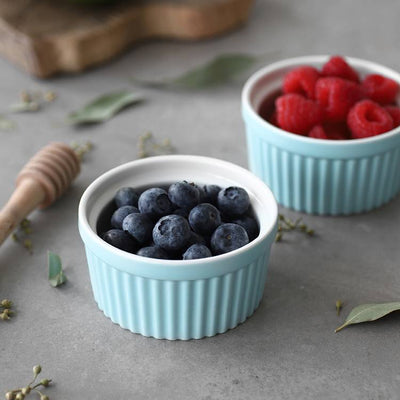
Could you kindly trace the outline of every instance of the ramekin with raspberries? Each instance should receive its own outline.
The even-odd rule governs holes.
[[[400,192],[400,119],[399,96],[400,73],[379,64],[355,58],[323,56],[318,55],[285,59],[266,66],[252,75],[245,84],[242,93],[242,114],[245,121],[249,168],[270,187],[281,205],[300,211],[323,215],[346,215],[368,211],[385,204]]]

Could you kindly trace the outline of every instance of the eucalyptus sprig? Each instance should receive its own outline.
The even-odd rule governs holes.
[[[0,312],[1,310],[0,316],[0,320],[6,321],[4,320],[9,320],[14,313],[15,312],[11,310],[13,304],[10,300],[6,299],[3,299],[0,303]]]
[[[71,145],[72,149],[73,149],[80,161],[82,161],[87,153],[89,153],[93,148],[93,143],[89,141],[88,141],[84,143],[72,142]]]
[[[336,304],[336,312],[339,317],[341,311],[343,307],[343,302],[341,300],[337,300],[335,306]]]
[[[344,323],[339,327],[335,329],[335,333],[340,331],[345,328],[351,325],[361,323],[375,321],[383,317],[396,311],[400,311],[400,302],[390,302],[388,303],[372,303],[359,305],[352,309],[348,316],[346,318]]]
[[[142,95],[125,90],[121,90],[103,94],[93,99],[80,108],[68,114],[67,118],[67,122],[74,125],[79,125],[99,123],[107,121],[122,110],[129,106],[133,106],[145,101]]]
[[[161,155],[165,155],[170,154],[174,152],[174,148],[171,143],[169,138],[167,138],[160,142],[157,142],[151,132],[148,132],[143,135],[139,137],[138,146],[138,158],[144,158],[152,156]]]
[[[52,381],[51,379],[43,379],[36,383],[38,376],[41,372],[42,369],[40,365],[33,366],[33,380],[27,385],[21,388],[8,391],[5,395],[5,400],[23,400],[27,396],[32,393],[38,393],[40,400],[49,400],[48,396],[43,394],[38,388],[42,387],[45,388],[49,386]]]
[[[31,91],[23,90],[20,94],[20,98],[18,102],[13,104],[9,107],[10,111],[18,113],[19,112],[36,112],[42,109],[45,103],[53,102],[56,98],[56,93],[50,90],[44,92],[40,90],[35,91]]]
[[[67,281],[67,279],[62,267],[62,262],[60,256],[50,251],[48,251],[48,280],[51,286],[56,287],[57,287],[63,284]]]
[[[284,233],[296,231],[302,232],[309,236],[313,236],[315,234],[314,230],[310,228],[303,222],[302,223],[302,218],[296,219],[298,220],[293,221],[289,218],[284,216],[283,214],[279,214],[278,221],[278,232],[274,241],[278,242],[282,240]]]
[[[31,255],[33,252],[33,244],[31,239],[30,236],[32,232],[31,221],[26,218],[21,221],[21,222],[16,230],[16,231],[13,232],[11,236],[14,241],[23,245],[23,247],[27,249]]]
[[[132,79],[133,83],[144,86],[160,89],[169,89],[196,90],[219,86],[231,82],[235,78],[239,76],[252,67],[258,62],[262,61],[266,55],[255,55],[236,53],[230,54],[222,54],[209,61],[190,70],[179,76],[157,80],[148,80],[136,78]]]

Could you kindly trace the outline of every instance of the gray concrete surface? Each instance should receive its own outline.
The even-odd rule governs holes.
[[[395,314],[378,322],[356,326],[337,334],[333,332],[353,306],[367,302],[400,300],[399,246],[400,238],[400,198],[369,214],[343,218],[304,216],[305,221],[319,233],[314,239],[295,234],[273,248],[268,281],[261,306],[247,322],[222,335],[197,341],[175,342],[146,338],[121,329],[101,313],[93,300],[83,248],[77,230],[77,205],[83,190],[98,175],[112,167],[136,158],[138,137],[150,129],[158,139],[169,137],[179,153],[208,155],[247,165],[244,130],[240,114],[240,83],[229,87],[190,94],[141,90],[149,98],[147,103],[124,112],[105,124],[76,130],[63,122],[65,114],[98,94],[119,88],[130,88],[130,76],[153,77],[171,76],[223,52],[236,51],[260,53],[272,51],[267,62],[295,55],[339,53],[374,60],[400,71],[399,39],[400,34],[398,1],[264,0],[256,2],[250,21],[245,27],[219,39],[192,44],[158,42],[141,45],[109,64],[78,76],[65,76],[42,82],[28,77],[4,60],[0,61],[0,111],[5,111],[23,89],[52,88],[60,96],[42,112],[12,116],[19,126],[15,132],[0,132],[0,204],[4,203],[13,189],[13,179],[27,159],[38,149],[54,139],[67,142],[92,140],[96,147],[87,158],[81,175],[72,188],[58,203],[46,211],[32,214],[34,251],[32,256],[9,239],[0,250],[0,298],[9,297],[16,303],[17,315],[8,323],[0,322],[0,397],[6,390],[28,383],[33,364],[43,364],[43,375],[54,379],[54,385],[46,391],[51,399],[201,399],[205,400],[230,399],[355,399],[381,400],[400,399],[400,314]],[[61,254],[69,281],[63,288],[53,289],[47,282],[46,253],[48,249]],[[336,315],[335,302],[338,298],[346,302],[342,314]],[[294,212],[283,210],[287,215],[300,216]]]

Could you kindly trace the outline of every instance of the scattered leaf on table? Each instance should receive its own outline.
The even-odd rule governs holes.
[[[160,88],[169,88],[167,87],[186,89],[199,89],[223,84],[231,80],[246,70],[253,66],[256,62],[260,61],[261,57],[243,54],[227,54],[218,56],[211,61],[203,65],[189,71],[178,77],[156,81],[138,79],[134,78],[132,82],[145,86]]]
[[[16,123],[2,115],[0,115],[0,130],[3,131],[10,131],[16,128]]]
[[[350,325],[365,322],[374,321],[380,318],[385,316],[391,312],[400,310],[400,302],[388,302],[390,303],[366,304],[360,305],[354,308],[347,317],[343,325],[342,325],[334,331],[337,332]]]
[[[74,124],[99,123],[109,119],[127,106],[143,101],[143,96],[124,90],[121,91],[104,94],[89,103],[82,108],[69,114],[67,119],[69,123]]]
[[[62,263],[60,258],[57,254],[53,253],[50,251],[48,251],[48,264],[49,274],[48,279],[51,286],[56,287],[66,282],[66,277],[62,269]]]

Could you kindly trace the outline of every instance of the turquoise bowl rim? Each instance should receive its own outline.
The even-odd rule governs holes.
[[[235,271],[255,259],[269,246],[273,243],[277,229],[278,211],[277,203],[272,192],[265,183],[248,170],[229,162],[208,157],[185,155],[166,155],[137,160],[116,167],[101,175],[90,184],[81,197],[78,213],[78,225],[80,234],[84,243],[98,258],[103,260],[116,269],[131,274],[148,278],[166,280],[188,280],[205,279]],[[243,187],[248,191],[260,225],[260,233],[258,237],[248,244],[232,252],[204,259],[194,260],[161,260],[143,257],[123,251],[110,245],[100,238],[95,231],[96,216],[92,215],[94,208],[98,208],[102,189],[106,188],[118,177],[133,171],[144,171],[158,166],[167,165],[173,163],[185,167],[190,172],[190,166],[194,165],[215,169],[215,176],[227,176],[232,182],[237,180],[237,185]],[[163,183],[164,170],[160,168],[158,183]],[[112,196],[107,200],[112,201]]]
[[[285,59],[268,65],[254,73],[245,84],[242,91],[242,114],[245,122],[251,126],[251,134],[259,135],[278,146],[293,152],[320,158],[352,159],[380,153],[386,151],[396,145],[400,145],[400,126],[385,133],[368,138],[348,140],[321,140],[291,133],[283,130],[271,124],[263,119],[254,108],[254,98],[256,89],[262,85],[263,81],[285,70],[289,70],[302,65],[320,66],[329,59],[330,55],[312,55]],[[400,86],[400,74],[392,69],[373,62],[351,57],[345,57],[350,64],[362,74],[371,73],[381,74],[396,81]]]

